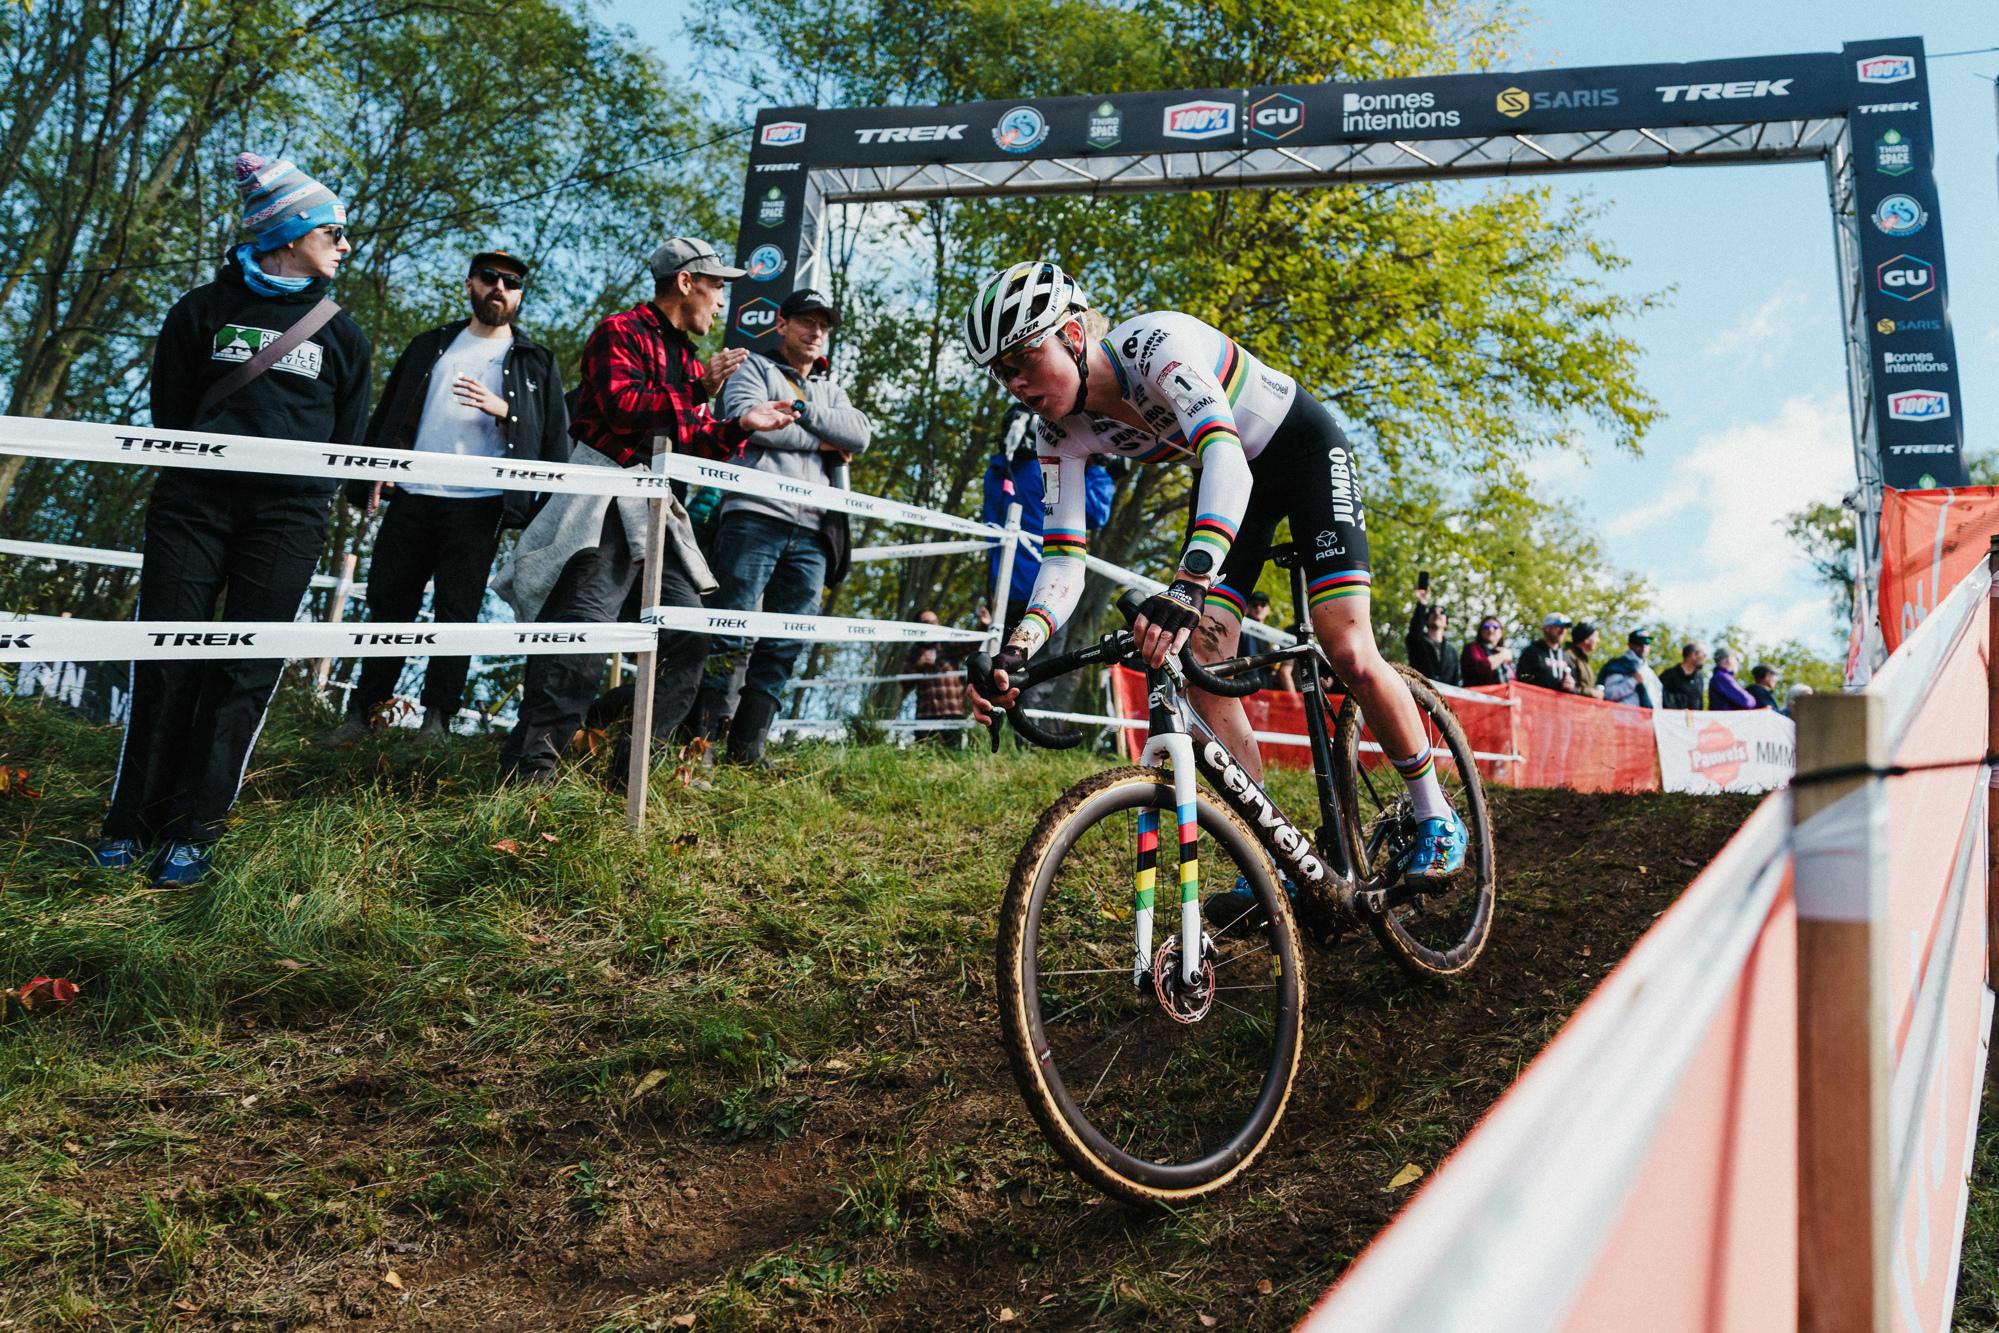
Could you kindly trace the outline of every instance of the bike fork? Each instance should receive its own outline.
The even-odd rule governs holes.
[[[1198,860],[1197,773],[1192,738],[1183,732],[1152,736],[1141,755],[1141,763],[1149,768],[1165,761],[1171,765],[1179,849],[1180,929],[1180,981],[1192,986],[1200,972],[1203,949]],[[1159,833],[1157,812],[1147,808],[1139,814],[1137,891],[1135,903],[1136,936],[1135,985],[1152,965],[1152,923]]]

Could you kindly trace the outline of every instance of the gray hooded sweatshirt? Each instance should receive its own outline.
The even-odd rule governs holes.
[[[845,466],[821,449],[822,443],[855,455],[867,449],[873,428],[866,414],[852,406],[845,392],[828,374],[823,359],[807,377],[767,352],[753,353],[723,386],[719,416],[729,419],[764,401],[799,401],[803,408],[795,423],[777,430],[754,433],[747,442],[740,464],[806,484],[831,484],[844,489],[848,485]],[[813,530],[819,527],[821,511],[783,501],[732,493],[726,495],[718,513],[755,512]]]

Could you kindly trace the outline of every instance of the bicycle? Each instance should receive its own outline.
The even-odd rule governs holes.
[[[1009,682],[1025,689],[1077,669],[1123,662],[1146,671],[1150,729],[1138,764],[1113,768],[1077,782],[1042,814],[1014,866],[1001,911],[997,955],[1002,1029],[1013,1074],[1042,1133],[1072,1168],[1112,1196],[1140,1203],[1183,1203],[1224,1188],[1243,1174],[1271,1141],[1289,1098],[1300,1056],[1305,996],[1298,924],[1322,938],[1365,925],[1403,970],[1430,980],[1459,976],[1475,964],[1489,937],[1495,903],[1495,868],[1488,813],[1473,751],[1451,709],[1422,677],[1405,669],[1439,773],[1471,836],[1464,870],[1441,884],[1402,884],[1392,867],[1416,835],[1411,801],[1392,769],[1378,781],[1356,701],[1348,694],[1328,731],[1329,660],[1308,634],[1303,571],[1293,547],[1272,553],[1290,572],[1297,644],[1204,666],[1184,652],[1161,668],[1143,668],[1127,628],[1074,652],[1029,664]],[[1193,711],[1183,693],[1188,682],[1214,695],[1242,697],[1257,687],[1235,677],[1284,660],[1293,662],[1301,684],[1321,818],[1315,839],[1303,834]],[[1156,944],[1154,908],[1162,848],[1177,846],[1179,926]],[[1218,926],[1204,919],[1200,885],[1232,886],[1240,874],[1253,901]],[[1080,743],[1085,733],[1047,730],[1016,705],[1002,714],[1025,740],[1056,750]],[[967,662],[973,679],[991,698],[991,661],[982,653]],[[1129,592],[1117,604],[1129,624],[1140,602]],[[1296,888],[1296,905],[1275,879],[1279,865]],[[997,749],[1002,713],[991,724]]]

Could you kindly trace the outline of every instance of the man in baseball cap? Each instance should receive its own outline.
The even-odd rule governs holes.
[[[1561,646],[1564,631],[1571,625],[1570,618],[1559,612],[1550,612],[1544,617],[1541,640],[1529,645],[1520,656],[1517,677],[1521,682],[1563,692],[1573,692],[1572,672]]]
[[[1627,636],[1628,651],[1607,663],[1599,675],[1598,680],[1606,701],[1631,704],[1648,709],[1660,706],[1663,696],[1663,687],[1647,660],[1654,636],[1650,631],[1640,628],[1629,632]]]

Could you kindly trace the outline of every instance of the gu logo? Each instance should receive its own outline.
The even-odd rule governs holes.
[[[1302,128],[1304,117],[1304,105],[1295,97],[1279,93],[1269,95],[1253,104],[1250,109],[1251,131],[1261,137],[1274,141],[1288,137]]]
[[[736,327],[739,332],[750,337],[760,336],[772,330],[778,317],[778,305],[768,298],[759,297],[743,304],[737,314]]]
[[[1934,269],[1929,262],[1905,253],[1884,262],[1877,267],[1877,287],[1882,295],[1904,301],[1914,301],[1932,294],[1936,289]]]

